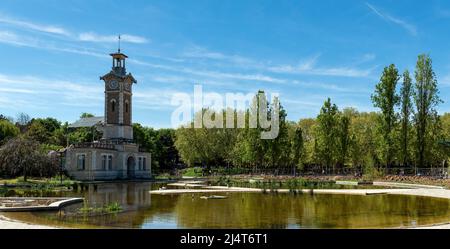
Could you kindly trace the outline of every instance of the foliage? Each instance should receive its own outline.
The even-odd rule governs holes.
[[[319,163],[327,168],[333,167],[337,162],[338,150],[337,152],[338,143],[337,139],[338,135],[338,118],[339,112],[337,107],[334,103],[333,105],[329,97],[321,109],[320,113],[317,118],[318,125],[317,126],[316,138],[317,144],[316,142],[317,158]]]
[[[380,81],[375,88],[375,92],[372,96],[372,99],[374,106],[380,108],[381,112],[379,123],[380,134],[382,134],[381,146],[382,150],[382,154],[386,167],[389,167],[392,163],[395,151],[394,144],[394,132],[397,122],[397,114],[395,111],[395,107],[400,101],[398,94],[396,92],[396,88],[399,78],[398,70],[393,63],[389,66],[384,68]]]
[[[287,120],[287,112],[278,98],[269,101],[264,91],[258,91],[250,101],[250,106],[242,110],[233,109],[215,110],[206,108],[195,113],[192,122],[186,126],[175,129],[155,129],[137,124],[133,124],[134,139],[139,146],[152,154],[152,168],[165,173],[186,165],[199,168],[184,170],[185,175],[198,176],[200,171],[216,172],[253,173],[266,169],[276,172],[280,169],[304,172],[311,170],[323,172],[328,169],[343,170],[349,168],[357,169],[369,176],[379,175],[382,167],[391,167],[401,165],[405,167],[432,167],[441,166],[444,160],[448,160],[449,150],[438,142],[450,140],[450,114],[446,113],[439,115],[436,108],[442,101],[439,97],[438,85],[432,66],[432,61],[428,55],[419,55],[413,79],[407,69],[401,76],[394,64],[385,67],[371,97],[377,112],[360,112],[353,108],[340,108],[327,97],[316,118],[305,118],[292,123]],[[53,118],[30,118],[26,113],[19,113],[14,121],[0,114],[0,176],[14,177],[22,175],[51,176],[59,170],[55,160],[50,160],[46,153],[52,150],[57,150],[73,143],[88,142],[98,139],[102,136],[100,131],[89,128],[70,129],[67,122],[63,123]],[[261,115],[267,116],[269,122],[276,117],[279,121],[278,136],[274,139],[261,139],[261,133],[270,130],[258,120]],[[227,127],[227,117],[234,117],[234,128],[206,127],[203,121],[205,115],[210,116],[216,124]],[[250,124],[254,124],[253,119],[256,113],[257,128],[249,128]],[[81,113],[81,118],[94,117],[89,113]],[[237,127],[237,120],[243,121],[244,127]],[[401,86],[397,90],[397,83],[402,78]],[[200,123],[203,128],[193,128]]]
[[[416,143],[417,148],[416,151],[417,162],[420,167],[424,167],[428,166],[430,159],[429,157],[432,156],[431,150],[433,149],[433,145],[436,141],[432,139],[433,133],[433,126],[436,126],[435,122],[438,122],[436,110],[436,107],[441,101],[438,95],[439,92],[437,86],[437,82],[435,74],[432,68],[432,59],[427,55],[423,54],[418,57],[416,66],[415,75],[416,82],[415,85],[414,99],[416,110],[414,117],[417,138]]]
[[[199,167],[190,167],[192,168],[187,168],[182,170],[182,176],[193,177],[201,177],[202,175],[203,169]]]
[[[403,75],[403,81],[402,86],[400,91],[401,105],[400,114],[401,118],[400,137],[400,157],[399,159],[404,167],[410,163],[411,154],[409,149],[410,147],[411,121],[412,107],[413,109],[412,101],[413,87],[411,78],[408,70],[406,70]]]
[[[10,138],[12,138],[18,135],[20,131],[17,127],[8,120],[4,119],[1,119],[0,122],[0,145]]]
[[[113,203],[105,204],[105,205],[101,207],[97,207],[89,206],[86,202],[85,205],[83,207],[78,210],[81,214],[97,215],[106,214],[115,214],[121,212],[123,209],[121,205],[119,203],[115,202]]]
[[[36,176],[45,177],[52,176],[59,172],[59,165],[49,158],[44,150],[43,151],[39,143],[29,139],[19,137],[10,140],[0,148],[0,175],[8,176],[9,177],[24,176],[24,180],[27,181],[27,176]]]

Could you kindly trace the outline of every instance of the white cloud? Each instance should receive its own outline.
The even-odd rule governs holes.
[[[383,13],[376,8],[372,5],[368,3],[366,3],[366,4],[370,10],[376,14],[378,16],[384,20],[395,24],[400,26],[408,31],[411,35],[416,36],[417,34],[417,29],[415,26],[400,19],[392,16],[386,13]]]
[[[317,58],[313,60],[310,60],[306,62],[301,63],[296,66],[288,65],[284,65],[269,67],[268,68],[269,71],[278,73],[299,74],[306,74],[324,76],[330,76],[353,77],[365,77],[369,76],[372,70],[368,69],[363,70],[349,67],[322,68],[316,68],[315,66]]]
[[[128,61],[135,64],[144,66],[148,66],[154,68],[162,69],[170,71],[173,71],[195,75],[204,76],[212,78],[229,78],[234,79],[256,81],[260,81],[274,83],[286,83],[286,80],[273,77],[261,74],[252,74],[230,73],[226,73],[214,71],[204,70],[199,70],[190,68],[182,67],[170,66],[158,64],[150,63],[134,59],[129,59]]]
[[[182,54],[182,57],[195,58],[205,59],[220,60],[228,61],[234,63],[241,65],[243,64],[254,65],[259,64],[255,61],[251,59],[238,55],[229,55],[221,53],[222,52],[211,51],[199,46],[191,46],[187,51]]]
[[[50,34],[59,35],[72,40],[81,41],[93,42],[106,43],[117,42],[118,38],[118,35],[100,35],[94,32],[84,32],[77,34],[70,32],[64,28],[52,25],[45,25],[39,24],[32,22],[27,21],[23,21],[9,17],[3,16],[0,15],[0,23],[2,23],[28,30],[41,32]],[[131,43],[147,43],[150,41],[143,37],[134,35],[126,34],[122,34],[121,37],[121,41]]]
[[[92,56],[102,58],[109,58],[108,54],[103,54],[90,49],[81,47],[71,48],[69,44],[64,44],[60,46],[55,45],[45,41],[18,34],[8,31],[0,31],[0,43],[3,43],[16,46],[27,47],[47,50],[60,52],[64,52],[78,54]]]
[[[82,81],[77,82],[32,76],[20,76],[0,74],[0,93],[5,94],[26,94],[23,96],[32,97],[28,94],[33,94],[32,98],[35,98],[37,93],[41,96],[39,99],[53,100],[59,98],[60,98],[64,101],[71,102],[79,102],[102,101],[103,86],[100,84],[96,85],[92,85],[92,83],[80,82]],[[64,92],[60,90],[64,88]]]
[[[70,32],[63,28],[55,26],[49,25],[44,25],[26,21],[19,20],[4,16],[0,16],[0,23],[3,23],[27,29],[46,33],[53,34],[68,36],[70,35]]]
[[[440,83],[444,86],[446,87],[450,87],[450,74],[449,74],[445,76],[439,81],[438,79],[438,83]]]
[[[356,93],[366,93],[370,92],[366,89],[363,89],[351,87],[345,87],[339,86],[335,84],[332,84],[320,82],[307,82],[294,80],[293,83],[294,83],[300,86],[311,88],[317,88],[335,92],[339,92]]]
[[[118,36],[116,35],[100,35],[93,32],[89,32],[85,33],[81,33],[77,36],[80,41],[95,42],[102,42],[113,43],[111,42],[117,43],[118,41]],[[149,42],[146,38],[138,36],[126,34],[122,34],[124,35],[121,35],[121,42],[138,43],[147,43]]]

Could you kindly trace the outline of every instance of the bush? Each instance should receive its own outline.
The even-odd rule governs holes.
[[[28,176],[45,177],[50,177],[56,175],[59,171],[59,165],[58,160],[52,160],[42,148],[38,142],[32,140],[21,138],[15,138],[10,140],[0,148],[0,175],[10,177],[24,176],[24,180],[26,181]]]
[[[182,170],[182,174],[183,176],[194,177],[201,177],[202,175],[202,168],[198,167],[190,167],[192,168],[187,168]]]

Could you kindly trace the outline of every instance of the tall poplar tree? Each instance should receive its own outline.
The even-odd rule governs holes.
[[[372,100],[375,107],[381,108],[381,113],[380,124],[379,128],[382,135],[383,140],[383,144],[384,158],[386,167],[388,167],[392,164],[394,151],[393,135],[397,120],[397,116],[394,109],[399,102],[399,97],[396,93],[396,88],[399,77],[398,71],[394,64],[392,64],[389,66],[384,68],[380,81],[376,86],[375,92],[372,96]]]
[[[410,139],[410,121],[412,110],[412,99],[411,101],[413,90],[412,85],[412,81],[408,69],[403,74],[403,81],[402,86],[400,91],[401,105],[401,117],[400,140],[400,150],[401,160],[404,167],[408,165],[410,159],[409,154],[408,147]]]
[[[416,112],[414,117],[417,140],[417,148],[416,152],[418,165],[420,167],[425,167],[427,145],[428,147],[427,134],[429,133],[432,126],[431,122],[433,121],[436,112],[435,108],[441,101],[438,95],[439,93],[437,86],[437,82],[435,74],[432,68],[432,61],[428,54],[420,54],[418,58],[415,71],[415,76],[416,82],[413,96],[416,107]]]

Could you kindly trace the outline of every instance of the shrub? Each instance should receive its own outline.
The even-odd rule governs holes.
[[[39,143],[35,141],[18,137],[10,140],[0,148],[0,173],[2,176],[11,177],[24,176],[24,181],[26,181],[28,176],[49,177],[56,175],[59,171],[59,165],[57,161],[51,159],[41,147]]]

